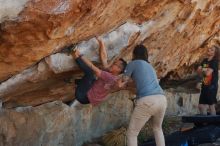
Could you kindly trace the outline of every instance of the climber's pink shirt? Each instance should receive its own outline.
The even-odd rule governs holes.
[[[88,91],[87,95],[89,100],[91,104],[96,105],[101,102],[105,100],[107,96],[111,91],[111,90],[115,84],[117,80],[117,76],[114,75],[108,72],[104,71],[103,70],[97,80],[93,83],[93,85],[89,91]]]

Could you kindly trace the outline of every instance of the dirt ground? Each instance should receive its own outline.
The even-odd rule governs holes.
[[[182,123],[181,118],[180,116],[167,116],[164,118],[163,125],[163,130],[165,135],[168,135],[176,131],[183,130],[191,129],[194,125],[195,124],[186,123]],[[142,143],[148,139],[152,138],[153,136],[152,130],[149,124],[147,122],[146,124],[139,134],[138,139],[139,143]],[[104,138],[99,138],[95,140],[96,141],[89,144],[85,144],[84,146],[107,146],[103,143],[102,139]],[[212,144],[210,143],[202,144],[197,146],[220,146],[220,137],[216,142]]]

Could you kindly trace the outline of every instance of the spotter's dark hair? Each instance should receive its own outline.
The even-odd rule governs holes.
[[[134,48],[133,53],[133,60],[144,60],[148,62],[149,64],[148,57],[148,50],[147,49],[144,45],[140,44],[142,45],[138,45]]]

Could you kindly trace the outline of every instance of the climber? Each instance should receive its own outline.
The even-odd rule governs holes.
[[[107,61],[107,54],[105,46],[102,40],[96,38],[99,44],[99,50],[101,62],[104,68],[103,70],[102,70],[96,66],[76,49],[71,53],[79,67],[84,73],[84,76],[79,80],[78,80],[76,89],[75,94],[75,100],[68,104],[72,107],[74,107],[83,104],[87,104],[91,103],[92,105],[96,105],[105,100],[107,95],[113,90],[116,84],[118,76],[119,75],[123,72],[127,64],[126,61],[125,61],[121,58],[112,63],[112,65],[109,65]]]

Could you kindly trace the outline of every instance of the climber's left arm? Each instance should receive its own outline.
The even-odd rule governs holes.
[[[99,52],[102,65],[104,69],[107,69],[109,67],[108,60],[107,62],[108,58],[106,48],[104,44],[103,40],[101,40],[101,39],[96,37],[97,42],[98,40],[99,46]]]
[[[100,77],[102,70],[100,69],[96,66],[88,59],[84,56],[80,54],[81,53],[77,50],[75,50],[72,55],[75,59],[79,57],[81,57],[82,61],[90,68],[91,68],[98,78],[99,77]]]

